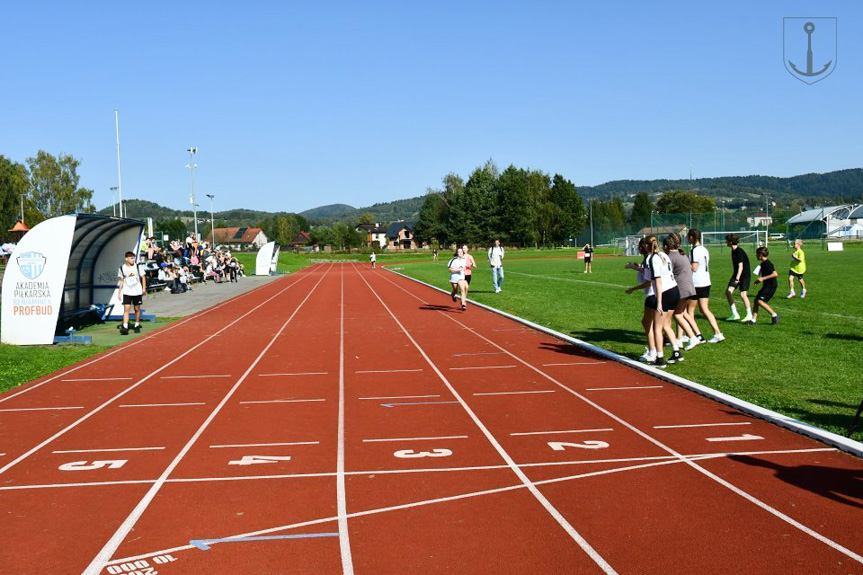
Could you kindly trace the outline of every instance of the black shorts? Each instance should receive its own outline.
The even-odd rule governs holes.
[[[142,295],[129,295],[123,294],[123,305],[131,305],[138,306],[142,305]]]
[[[585,263],[591,263],[591,260],[592,258],[588,256],[585,256],[584,259]]]
[[[465,276],[465,280],[468,285],[470,285],[471,282],[472,274]]]
[[[696,295],[692,299],[709,299],[711,285],[700,287],[695,288]]]
[[[738,285],[734,284],[735,280],[735,276],[731,277],[728,284],[728,287],[733,287],[741,291],[748,292],[750,287],[751,275],[745,275],[741,277]]]
[[[663,292],[662,295],[662,303],[663,311],[673,311],[679,303],[680,299],[679,290],[677,286]]]
[[[774,296],[776,291],[776,287],[768,287],[764,286],[757,294],[756,299],[765,302],[763,303],[768,303],[773,296]]]
[[[655,295],[653,295],[645,297],[644,307],[653,310],[655,310],[657,306],[657,302],[656,297]]]
[[[803,273],[797,273],[791,270],[789,270],[789,274],[787,275],[795,277],[798,279],[803,279],[804,275]]]

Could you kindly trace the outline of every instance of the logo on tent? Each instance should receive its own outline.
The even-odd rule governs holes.
[[[46,262],[46,258],[42,253],[36,252],[25,252],[17,258],[19,268],[24,276],[31,280],[36,279],[43,272]]]

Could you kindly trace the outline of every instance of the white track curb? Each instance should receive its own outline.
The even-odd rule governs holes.
[[[572,337],[514,315],[472,300],[470,305],[477,306],[587,350],[595,354],[644,372],[739,410],[753,416],[835,447],[859,457],[863,458],[863,443],[836,434],[778,413],[681,377],[639,362]],[[444,293],[450,293],[438,287],[382,266],[387,271]]]

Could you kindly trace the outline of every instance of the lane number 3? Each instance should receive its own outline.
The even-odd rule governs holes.
[[[448,449],[433,449],[430,451],[422,451],[418,452],[413,450],[401,450],[394,452],[394,456],[398,458],[414,458],[437,457],[446,457],[451,456],[453,452]]]

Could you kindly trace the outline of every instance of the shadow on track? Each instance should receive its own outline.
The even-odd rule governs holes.
[[[764,468],[773,470],[775,477],[787,483],[834,501],[863,510],[863,473],[859,470],[852,470],[811,465],[791,466],[786,466],[766,460],[744,455],[730,455],[729,459],[751,466]]]

